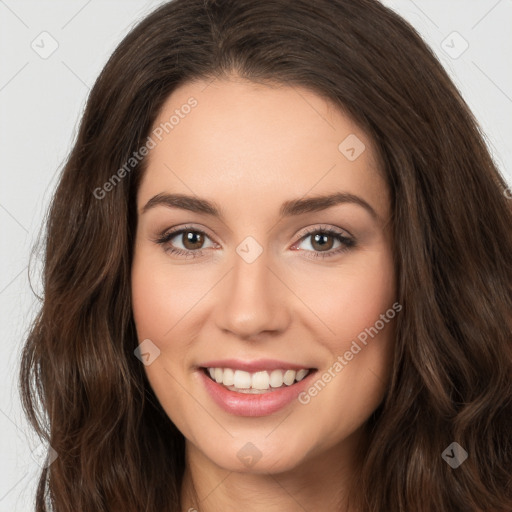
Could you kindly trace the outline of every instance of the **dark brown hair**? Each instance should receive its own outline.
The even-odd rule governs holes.
[[[136,221],[135,198],[145,158],[100,200],[93,194],[144,144],[163,103],[177,86],[196,79],[224,78],[233,73],[248,80],[305,87],[326,98],[353,118],[373,141],[391,192],[398,300],[404,309],[399,317],[391,385],[369,423],[370,438],[354,493],[359,510],[367,512],[512,511],[512,229],[512,207],[504,192],[507,185],[492,160],[473,115],[438,61],[413,28],[397,15],[374,0],[175,0],[158,8],[130,32],[114,52],[91,91],[77,138],[64,168],[48,214],[45,237],[44,298],[23,350],[20,377],[23,405],[35,429],[56,451],[59,457],[40,474],[36,508],[37,512],[177,511],[184,468],[184,439],[160,406],[133,351],[137,346],[130,296],[130,270]],[[440,455],[455,440],[470,456],[455,470]]]

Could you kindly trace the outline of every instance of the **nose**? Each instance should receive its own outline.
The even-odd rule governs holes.
[[[253,263],[249,263],[235,253],[233,268],[224,281],[219,292],[219,300],[216,306],[216,326],[225,332],[229,332],[243,339],[254,338],[264,334],[275,334],[285,331],[291,320],[290,307],[290,298],[287,294],[291,293],[277,276],[277,272],[272,269],[267,252],[263,252]]]

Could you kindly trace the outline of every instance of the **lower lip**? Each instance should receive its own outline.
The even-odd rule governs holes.
[[[207,391],[215,402],[219,406],[225,411],[234,415],[251,417],[264,416],[274,413],[282,409],[294,401],[301,392],[309,385],[309,380],[317,371],[312,371],[302,380],[290,386],[287,386],[267,393],[255,394],[239,393],[228,389],[224,386],[214,381],[206,375],[203,369],[198,370],[198,371]]]

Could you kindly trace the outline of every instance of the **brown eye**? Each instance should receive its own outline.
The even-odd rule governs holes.
[[[329,250],[333,247],[334,243],[334,238],[331,234],[318,233],[311,237],[311,245],[315,251],[325,251]]]
[[[311,258],[325,258],[338,255],[356,246],[356,242],[354,238],[345,236],[340,232],[329,227],[324,227],[312,230],[303,235],[300,242],[295,248],[302,249],[306,257]]]
[[[204,235],[197,231],[190,230],[182,231],[182,243],[185,249],[190,250],[196,250],[201,248],[204,243]]]
[[[213,249],[217,246],[206,233],[199,229],[189,226],[187,226],[182,229],[164,232],[160,237],[154,240],[158,244],[162,246],[165,253],[177,257],[182,257],[187,259],[201,257],[204,255],[206,249]]]

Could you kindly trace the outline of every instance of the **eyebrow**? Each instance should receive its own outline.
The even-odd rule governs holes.
[[[349,193],[341,192],[326,195],[322,195],[306,198],[301,198],[287,201],[283,203],[280,209],[280,216],[284,217],[295,216],[307,213],[321,211],[336,205],[349,203],[358,205],[365,209],[372,217],[375,221],[380,218],[371,205],[359,196]],[[219,218],[223,218],[220,207],[214,202],[204,199],[192,196],[181,194],[160,193],[151,198],[141,210],[141,215],[153,208],[159,206],[164,206],[170,208],[178,208],[198,213],[201,213]]]

